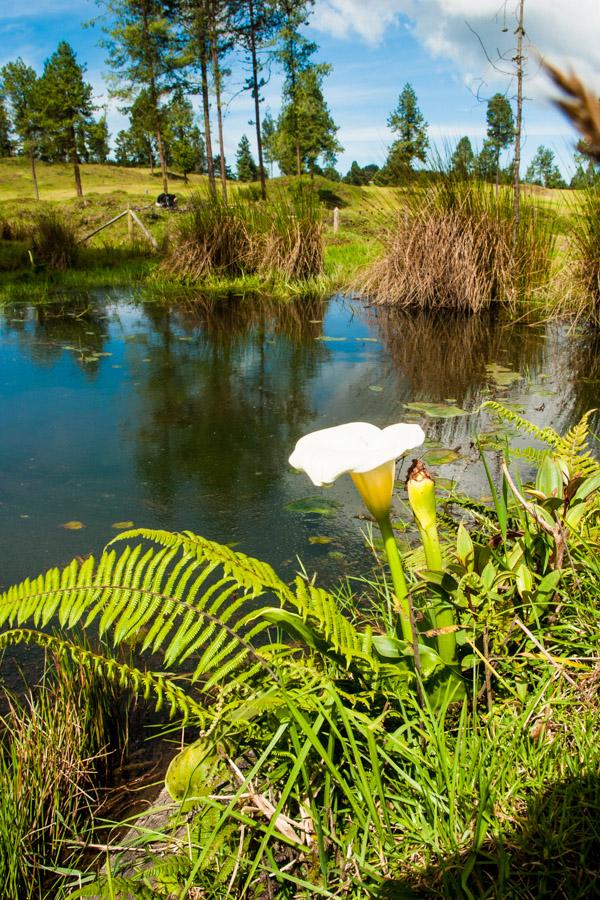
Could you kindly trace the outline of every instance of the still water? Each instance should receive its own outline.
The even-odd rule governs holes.
[[[14,305],[0,312],[0,588],[77,555],[94,554],[125,525],[191,530],[269,561],[287,579],[298,569],[298,558],[323,581],[368,568],[373,563],[365,542],[360,503],[347,477],[326,491],[315,489],[304,475],[292,472],[286,462],[296,440],[306,432],[347,421],[366,420],[381,426],[398,421],[419,421],[426,431],[433,472],[478,496],[488,493],[472,438],[495,427],[492,419],[478,408],[485,399],[496,398],[519,409],[536,423],[564,430],[600,400],[600,343],[597,337],[556,325],[504,325],[491,319],[412,317],[396,313],[376,314],[359,303],[341,299],[274,305],[236,299],[215,306],[193,303],[171,306],[135,302],[131,295],[110,293],[55,306]],[[438,404],[440,409],[405,405]]]

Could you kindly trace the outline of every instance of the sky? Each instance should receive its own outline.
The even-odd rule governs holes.
[[[517,92],[510,61],[515,49],[516,0],[316,0],[307,35],[319,45],[318,60],[330,63],[333,69],[325,81],[324,92],[344,149],[338,158],[338,168],[344,175],[352,161],[382,165],[393,137],[386,123],[407,81],[416,92],[420,108],[428,124],[430,141],[443,154],[465,134],[480,148],[485,136],[486,100],[499,90],[511,100]],[[540,144],[551,147],[564,174],[572,171],[572,155],[576,138],[567,120],[552,106],[553,89],[538,65],[540,56],[566,68],[572,68],[600,95],[600,0],[525,0],[525,51],[529,62],[525,90],[523,161],[526,167]],[[112,136],[128,124],[107,92],[106,51],[97,44],[103,38],[100,24],[83,27],[102,11],[93,0],[29,0],[25,3],[3,0],[0,6],[0,65],[19,57],[39,71],[60,40],[67,40],[85,65],[98,107],[105,107]],[[232,162],[242,132],[253,142],[252,101],[241,89],[245,73],[235,64],[226,91],[226,154]],[[276,118],[280,105],[281,77],[274,69],[264,91],[263,111],[268,107]]]

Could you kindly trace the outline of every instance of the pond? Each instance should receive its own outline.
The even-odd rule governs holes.
[[[496,426],[479,408],[484,399],[498,398],[537,423],[563,431],[600,400],[599,339],[559,324],[506,326],[492,318],[459,318],[375,312],[352,300],[298,301],[277,305],[241,299],[171,305],[138,302],[126,293],[113,293],[35,308],[16,304],[0,310],[0,552],[1,587],[77,556],[95,553],[125,525],[191,530],[268,561],[287,579],[302,565],[325,583],[341,574],[367,571],[374,562],[363,536],[368,526],[349,478],[326,490],[315,489],[304,475],[292,472],[286,461],[298,437],[310,431],[347,421],[366,420],[381,426],[398,421],[420,421],[428,435],[427,457],[434,473],[479,497],[488,493],[473,437]]]

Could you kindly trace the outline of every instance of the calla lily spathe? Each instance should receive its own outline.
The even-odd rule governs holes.
[[[391,504],[395,473],[395,460],[406,451],[421,445],[426,437],[420,425],[400,423],[381,429],[369,423],[354,422],[310,433],[299,440],[289,460],[291,466],[304,471],[315,485],[319,486],[333,483],[341,474],[350,474],[366,506],[378,521],[388,515]]]

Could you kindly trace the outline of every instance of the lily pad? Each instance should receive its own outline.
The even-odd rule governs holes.
[[[416,412],[422,413],[430,417],[449,418],[466,415],[470,415],[467,411],[457,406],[451,405],[446,405],[441,403],[421,402],[411,402],[409,403],[403,403],[405,407]]]
[[[458,482],[455,480],[436,476],[435,481],[436,487],[442,490],[451,491],[455,489]]]
[[[383,391],[383,387],[379,385],[370,385],[368,389],[373,392],[374,392],[378,393]]]
[[[326,545],[332,543],[334,540],[334,538],[327,536],[319,535],[315,535],[308,538],[308,543],[312,545]]]
[[[134,527],[134,521],[122,521],[113,523],[111,527],[116,530],[126,530],[130,529]]]
[[[333,517],[337,514],[338,504],[318,496],[311,496],[288,503],[284,508],[288,511],[307,515],[311,514],[329,518]]]
[[[71,520],[64,523],[59,526],[66,530],[80,530],[86,527],[84,523],[80,521],[75,520]]]
[[[325,342],[343,342],[347,340],[347,338],[342,336],[336,336],[322,335],[315,338],[315,340]]]
[[[516,382],[522,380],[523,376],[519,373],[497,364],[491,363],[486,366],[486,372],[489,378],[494,381],[494,383],[500,387],[509,387]]]
[[[341,551],[337,551],[333,550],[328,552],[328,558],[330,559],[339,561],[345,559],[344,555]]]
[[[422,458],[429,465],[443,465],[451,463],[462,458],[461,454],[450,448],[439,447],[441,448],[432,448],[425,453]]]

